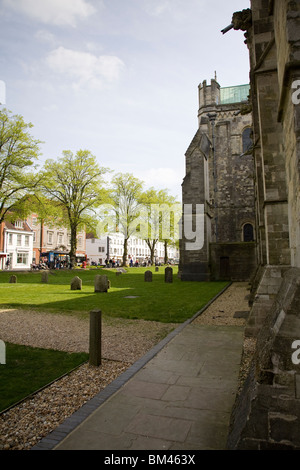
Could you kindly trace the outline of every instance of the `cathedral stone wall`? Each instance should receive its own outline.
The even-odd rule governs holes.
[[[245,332],[246,336],[252,336],[256,341],[256,348],[249,373],[233,411],[228,443],[229,449],[300,449],[300,371],[299,350],[295,349],[300,343],[300,210],[299,204],[300,140],[300,101],[295,98],[300,97],[300,58],[300,0],[251,0],[251,21],[239,24],[233,19],[244,17],[240,12],[233,15],[232,22],[234,28],[246,31],[245,35],[250,57],[250,77],[253,124],[255,180],[256,236],[257,241],[258,269],[252,284],[250,299],[251,309]],[[299,92],[295,97],[295,84]]]
[[[243,105],[242,100],[236,101],[236,96],[243,94],[246,102],[245,87],[228,87],[223,95],[228,98],[222,100],[222,89],[216,79],[212,79],[210,85],[205,81],[199,85],[199,105],[198,116],[199,128],[186,153],[186,174],[182,186],[183,208],[188,204],[204,204],[204,241],[202,249],[196,251],[186,250],[186,240],[184,236],[181,242],[179,271],[182,280],[198,280],[219,279],[224,276],[224,257],[222,251],[227,242],[226,257],[232,268],[227,271],[226,279],[233,279],[250,280],[255,271],[256,256],[254,248],[247,252],[242,246],[245,241],[245,226],[251,226],[253,230],[253,237],[250,241],[255,241],[254,180],[254,169],[252,153],[248,150],[252,142],[250,137],[252,126],[252,118],[251,113],[243,114],[241,110]],[[241,257],[237,263],[237,250]],[[218,249],[218,244],[222,244],[222,250]],[[238,251],[237,244],[242,244]]]

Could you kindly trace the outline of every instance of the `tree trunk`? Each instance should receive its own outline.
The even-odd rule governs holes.
[[[70,257],[70,268],[72,269],[76,264],[76,259],[77,241],[77,226],[71,226],[71,247],[69,255]]]
[[[168,247],[168,241],[166,240],[164,240],[164,264],[167,264],[168,262],[168,255],[167,251]]]
[[[157,240],[153,240],[147,239],[146,242],[150,250],[150,257],[151,265],[153,265],[155,263],[154,259],[155,247]]]
[[[124,239],[123,254],[122,266],[124,267],[127,266],[127,262],[128,246],[128,238],[125,237]]]
[[[150,255],[151,265],[155,264],[154,256],[155,250],[155,243],[154,241],[151,248],[150,246]]]

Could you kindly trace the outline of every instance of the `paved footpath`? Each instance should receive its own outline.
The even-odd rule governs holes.
[[[207,326],[190,322],[175,330],[156,351],[155,348],[98,395],[34,447],[33,450],[51,449],[56,450],[208,450],[225,450],[231,412],[233,406],[238,385],[238,376],[243,346],[244,326]]]

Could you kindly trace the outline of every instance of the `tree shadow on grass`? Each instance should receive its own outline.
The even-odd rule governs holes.
[[[116,275],[116,271],[104,270],[98,272],[84,271],[59,272],[57,276],[53,276],[50,284],[34,283],[37,287],[31,298],[25,290],[22,299],[22,291],[16,289],[16,293],[9,305],[6,298],[6,305],[14,308],[31,309],[39,311],[48,311],[66,314],[75,312],[87,314],[95,308],[110,316],[126,318],[138,318],[147,320],[180,323],[191,317],[214,297],[227,283],[205,283],[183,282],[174,274],[172,283],[165,283],[164,272],[156,273],[152,267],[152,282],[144,282],[144,272],[147,268],[142,271],[134,271],[134,267],[131,272],[126,274]],[[107,293],[95,293],[93,284],[96,274],[106,274],[112,286]],[[82,279],[82,290],[70,290],[70,281],[76,275]],[[42,292],[38,292],[41,285],[43,285]],[[33,280],[38,279],[32,275]]]

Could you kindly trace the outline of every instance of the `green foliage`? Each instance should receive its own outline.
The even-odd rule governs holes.
[[[103,187],[103,176],[108,170],[107,168],[99,167],[94,156],[87,150],[78,150],[75,155],[70,151],[64,151],[62,157],[57,160],[46,160],[44,167],[43,178],[41,184],[42,192],[45,198],[53,202],[70,229],[71,237],[71,248],[70,253],[71,259],[75,256],[77,239],[76,238],[78,230],[87,225],[91,229],[95,229],[95,214],[94,210],[100,203],[105,201],[106,193]]]
[[[131,174],[127,173],[125,174],[119,173],[114,176],[111,184],[109,202],[110,206],[109,215],[111,221],[114,221],[110,225],[113,231],[118,231],[124,235],[123,257],[123,261],[122,265],[125,266],[127,259],[127,244],[128,240],[137,230],[139,212],[141,207],[140,200],[143,188],[143,182]],[[99,226],[98,228],[98,235],[99,233]]]
[[[25,198],[29,193],[33,193],[37,186],[40,178],[38,174],[29,170],[35,168],[34,164],[39,155],[39,145],[41,142],[33,139],[29,132],[33,125],[25,123],[23,117],[18,115],[14,115],[9,111],[5,109],[0,110],[0,222],[9,216],[9,212],[13,210],[15,214],[20,214],[24,217],[24,207],[23,202]]]
[[[169,195],[167,190],[156,190],[155,188],[151,188],[144,192],[141,197],[141,202],[146,209],[146,219],[147,229],[143,237],[151,251],[151,260],[153,263],[155,246],[158,241],[163,241],[165,246],[165,264],[168,258],[167,253],[167,245],[174,244],[179,240],[178,223],[181,216],[181,205],[174,196]]]

